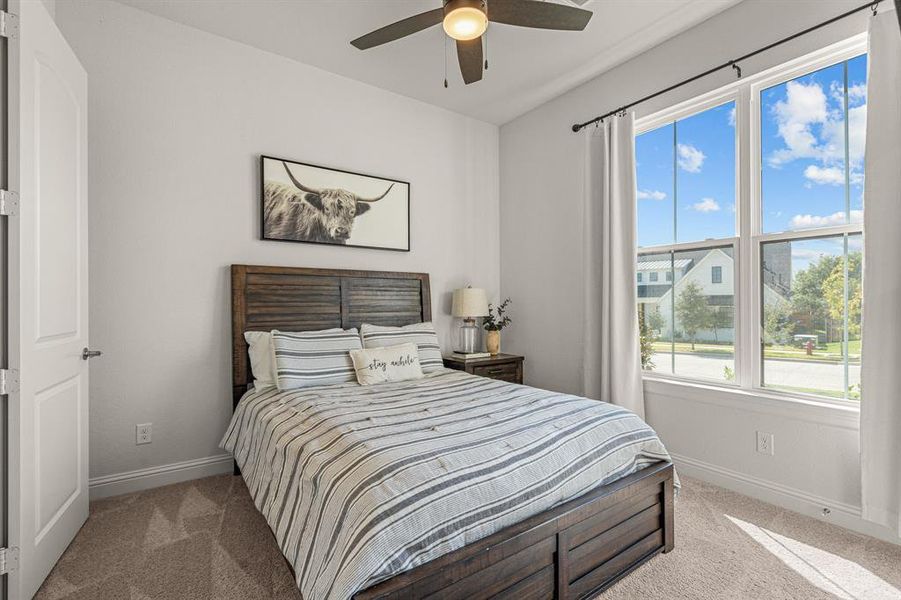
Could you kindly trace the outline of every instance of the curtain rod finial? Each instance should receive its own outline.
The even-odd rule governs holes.
[[[575,123],[572,127],[572,131],[577,133],[580,131],[581,127],[580,125],[576,124]]]

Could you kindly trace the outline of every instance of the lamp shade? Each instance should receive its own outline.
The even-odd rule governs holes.
[[[455,317],[469,318],[486,316],[489,314],[488,309],[487,295],[484,289],[468,287],[453,291],[452,314]]]

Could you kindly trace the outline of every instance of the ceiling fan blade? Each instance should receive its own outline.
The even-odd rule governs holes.
[[[406,18],[371,32],[351,41],[352,45],[361,50],[367,49],[393,41],[420,31],[441,23],[444,17],[444,8],[438,8]]]
[[[481,80],[483,75],[483,55],[482,42],[481,37],[467,41],[456,41],[458,59],[462,76],[464,81],[467,85]]]
[[[487,9],[488,21],[517,26],[546,29],[575,31],[584,30],[592,16],[592,12],[584,9],[554,3],[535,0],[488,0]]]

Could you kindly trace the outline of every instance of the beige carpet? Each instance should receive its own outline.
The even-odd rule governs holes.
[[[145,600],[152,599],[297,599],[301,597],[263,519],[255,509],[241,480],[230,476],[217,476],[92,503],[90,518],[40,590],[37,599]],[[647,598],[802,599],[816,598],[901,599],[901,547],[887,544],[694,480],[683,477],[683,490],[676,506],[676,550],[657,557],[606,592],[602,600]]]

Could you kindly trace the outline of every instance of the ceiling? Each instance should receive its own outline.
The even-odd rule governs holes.
[[[720,12],[741,0],[589,0],[583,6],[595,13],[585,32],[555,32],[492,24],[487,34],[489,69],[481,81],[464,87],[452,45],[448,43],[447,64],[449,88],[443,88],[445,37],[440,25],[371,50],[358,51],[348,41],[399,19],[440,6],[440,0],[118,0],[124,4],[341,75],[495,124],[502,124]]]

